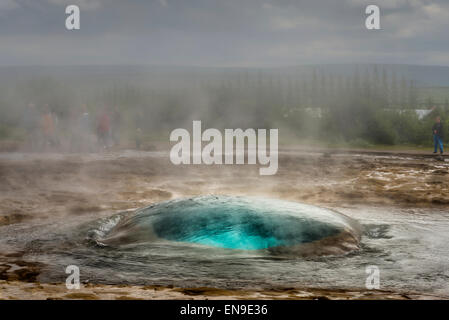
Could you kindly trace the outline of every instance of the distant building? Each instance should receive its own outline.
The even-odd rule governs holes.
[[[431,109],[416,109],[414,110],[420,120],[427,116],[428,115],[434,110]]]
[[[383,109],[386,111],[395,111],[401,114],[408,111],[414,111],[416,115],[417,115],[419,120],[421,120],[423,119],[430,114],[433,110],[434,109],[400,109],[402,110],[394,109]]]

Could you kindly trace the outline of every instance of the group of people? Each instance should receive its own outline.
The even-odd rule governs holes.
[[[27,141],[31,150],[38,151],[55,150],[59,149],[63,146],[70,151],[79,152],[92,152],[101,149],[106,149],[119,144],[119,137],[118,133],[121,116],[117,109],[105,106],[99,110],[95,117],[91,116],[86,104],[81,105],[81,107],[73,110],[65,117],[60,121],[59,117],[52,110],[48,104],[44,104],[40,109],[33,103],[29,103],[23,115],[23,126],[26,132],[27,137]]]
[[[28,142],[33,150],[38,149],[46,149],[50,147],[56,147],[59,143],[56,134],[56,128],[58,124],[58,118],[51,110],[48,104],[43,105],[42,110],[39,110],[34,103],[29,103],[23,117],[23,125],[26,132]]]
[[[98,148],[105,149],[119,144],[119,138],[118,133],[121,120],[121,115],[117,108],[110,108],[105,106],[97,113],[94,119],[90,114],[87,105],[83,104],[79,110],[75,110],[69,117],[68,125],[63,126],[70,129],[70,149],[73,151],[87,151],[91,152]],[[44,104],[39,110],[34,103],[29,103],[23,117],[23,125],[27,135],[28,142],[32,150],[43,150],[59,148],[61,144],[59,122],[58,116],[53,112],[48,104]],[[432,128],[435,155],[439,151],[442,156],[444,151],[443,144],[444,133],[443,126],[440,116],[437,116],[434,124]],[[141,126],[137,124],[136,134],[136,148],[140,148],[142,137]],[[135,120],[138,123],[141,119]]]

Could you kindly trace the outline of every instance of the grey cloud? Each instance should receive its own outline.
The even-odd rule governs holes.
[[[449,64],[449,0],[379,0],[375,1],[353,0],[277,0],[127,0],[42,0],[24,1],[2,0],[3,10],[0,4],[0,40],[2,44],[0,55],[0,64],[158,64],[232,66],[270,66],[321,63],[376,63]],[[81,9],[81,31],[69,32],[64,29],[65,14],[63,6],[67,4],[79,4]],[[365,6],[376,3],[380,6],[382,31],[369,31],[364,28]],[[20,10],[11,10],[13,5],[9,5],[8,15],[1,15],[7,2],[21,6]]]
[[[83,10],[95,10],[100,8],[109,1],[107,0],[48,0],[46,1],[50,4],[62,6],[74,5],[78,5]]]
[[[5,11],[18,8],[19,6],[18,2],[14,0],[4,0],[0,1],[0,14]]]

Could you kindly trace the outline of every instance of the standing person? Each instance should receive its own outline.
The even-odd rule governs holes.
[[[89,112],[86,104],[81,104],[81,111],[78,117],[78,122],[75,129],[79,131],[76,134],[78,147],[79,151],[91,151],[91,120]]]
[[[443,125],[442,125],[440,116],[436,116],[435,123],[432,128],[434,141],[434,152],[432,153],[437,153],[439,147],[441,155],[443,154]]]
[[[113,106],[111,114],[112,119],[111,120],[112,124],[111,129],[111,137],[113,142],[115,146],[118,146],[120,142],[119,135],[120,131],[121,119],[121,114],[117,106]]]
[[[90,117],[87,106],[86,104],[82,104],[81,109],[81,114],[79,119],[80,125],[80,130],[81,130],[86,133],[88,133],[90,130]]]
[[[138,111],[136,114],[135,119],[135,126],[136,130],[135,135],[135,141],[137,150],[140,150],[142,142],[143,137],[143,133],[142,129],[144,124],[144,119],[142,111]]]
[[[39,113],[34,103],[30,102],[27,107],[23,115],[23,125],[26,132],[26,138],[31,150],[35,150],[37,146],[38,139],[37,135],[37,131],[39,124]]]
[[[43,139],[44,142],[46,146],[50,146],[53,147],[57,144],[57,140],[55,138],[55,119],[48,104],[44,104],[44,112],[41,117],[41,128]]]
[[[110,132],[110,118],[108,112],[107,107],[104,107],[100,112],[97,117],[96,129],[98,142],[101,147],[105,149],[108,148],[108,143]]]

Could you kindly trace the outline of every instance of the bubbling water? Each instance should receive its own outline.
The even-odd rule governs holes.
[[[222,196],[201,196],[187,199],[180,199],[159,203],[137,210],[131,214],[117,217],[111,227],[103,226],[103,231],[97,237],[96,241],[105,246],[140,245],[145,244],[149,246],[160,241],[169,241],[235,250],[265,250],[273,254],[294,254],[305,255],[338,254],[357,249],[360,239],[360,227],[354,220],[331,210],[293,202],[269,199]]]

